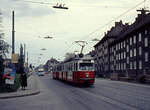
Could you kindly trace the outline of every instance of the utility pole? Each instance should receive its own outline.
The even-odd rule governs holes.
[[[28,51],[27,53],[27,67],[28,65]]]
[[[14,23],[15,22],[14,19],[15,15],[14,14],[14,10],[12,13],[12,54],[16,53],[15,52],[15,36]]]
[[[24,62],[26,62],[26,45],[24,43]]]

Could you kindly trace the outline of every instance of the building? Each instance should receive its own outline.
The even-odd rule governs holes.
[[[95,50],[95,59],[94,57],[95,65],[95,72],[97,76],[109,76],[110,71],[109,56],[109,47],[108,49],[109,44],[111,44],[114,40],[118,38],[118,36],[123,30],[127,25],[126,23],[125,26],[122,22],[123,21],[118,22],[115,22],[115,26],[110,29],[111,30],[106,33],[105,34],[103,38],[94,46]]]
[[[124,26],[121,21],[115,23],[115,27],[112,27],[110,31],[108,31],[102,39],[94,46],[95,48],[96,55],[95,56],[95,71],[98,76],[109,76],[109,75],[114,73],[118,74],[122,76],[127,76],[135,79],[142,76],[143,74],[147,74],[150,73],[150,24],[150,14],[148,10],[142,9],[140,10],[136,10],[141,13],[139,14],[138,14],[137,18],[136,18],[134,23],[130,25],[126,24]]]
[[[116,73],[120,74],[124,76],[129,76],[133,78],[136,78],[146,73],[150,72],[150,32],[150,13],[147,14],[148,10],[143,9],[141,10],[136,10],[140,12],[137,17],[134,23],[127,28],[126,31],[122,32],[116,40],[112,42],[109,46],[110,56],[110,61],[109,59],[110,65],[110,72],[112,73]]]
[[[48,72],[52,71],[53,66],[54,66],[60,62],[56,60],[57,59],[52,58],[51,59],[47,61],[44,67],[46,71],[50,71]]]

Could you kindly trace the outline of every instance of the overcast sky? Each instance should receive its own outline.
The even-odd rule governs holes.
[[[117,17],[126,11],[142,1],[143,0],[27,0],[30,1],[49,3],[50,4],[42,4],[27,2],[22,1],[24,0],[0,0],[0,9],[3,14],[3,28],[5,35],[5,40],[11,45],[11,37],[12,27],[11,29],[12,10],[16,11],[15,12],[15,31],[16,53],[19,53],[20,44],[26,44],[27,50],[29,54],[29,62],[32,63],[36,63],[36,64],[40,61],[40,63],[45,63],[49,59],[53,57],[59,60],[64,60],[65,53],[69,52],[80,51],[81,47],[73,42],[79,40],[84,40],[88,42],[88,45],[84,49],[84,54],[94,49],[93,46],[98,42],[93,42],[92,39],[96,38],[101,39],[106,31],[110,29],[114,24],[115,21],[118,21],[123,20],[124,24],[126,22],[132,24],[136,16],[136,9],[139,9],[145,5],[142,4],[133,10],[116,20]],[[52,8],[53,4],[57,4],[55,3],[60,3],[65,4],[70,8],[67,10],[56,9]],[[47,35],[52,36],[54,39],[44,39]],[[150,4],[150,0],[147,0],[145,4],[146,8]],[[108,25],[103,26],[114,19],[116,19]],[[38,58],[42,52],[41,60],[38,60]],[[42,51],[41,48],[46,48],[46,51]],[[94,34],[88,35],[93,32]]]

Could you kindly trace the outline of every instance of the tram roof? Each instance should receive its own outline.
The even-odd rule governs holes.
[[[65,63],[73,61],[83,60],[88,59],[92,60],[94,58],[90,56],[92,55],[84,55],[83,57],[79,57],[79,55],[76,55],[76,56],[65,61],[62,63]]]

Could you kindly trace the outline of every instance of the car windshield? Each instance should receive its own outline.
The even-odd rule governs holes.
[[[93,70],[93,63],[80,63],[80,70]]]

